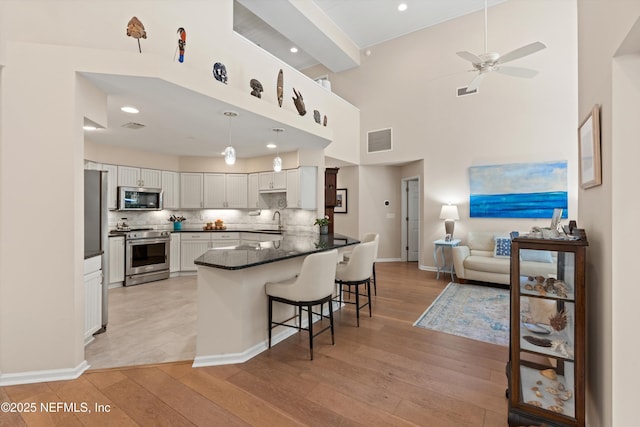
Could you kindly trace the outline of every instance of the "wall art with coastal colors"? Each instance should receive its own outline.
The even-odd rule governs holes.
[[[473,166],[469,168],[470,187],[470,217],[499,218],[552,218],[555,209],[563,208],[563,218],[567,218],[568,196],[567,161],[551,161],[553,162],[523,163],[480,166]]]

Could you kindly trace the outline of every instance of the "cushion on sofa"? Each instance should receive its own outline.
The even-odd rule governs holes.
[[[481,232],[470,232],[467,241],[467,245],[473,250],[494,251],[495,243],[494,236],[502,236],[506,233],[500,233],[480,231]]]
[[[511,254],[511,241],[510,237],[504,236],[497,236],[493,239],[495,240],[494,251],[494,256],[496,257],[509,258]]]

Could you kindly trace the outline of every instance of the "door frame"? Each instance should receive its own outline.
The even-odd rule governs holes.
[[[407,193],[406,189],[408,185],[408,181],[418,181],[418,222],[419,236],[422,236],[422,205],[423,195],[421,189],[421,177],[417,175],[415,176],[405,177],[401,179],[400,188],[401,186],[401,216],[401,246],[400,250],[401,256],[401,261],[407,262],[407,247],[408,243],[407,238],[407,223],[406,219],[408,215],[407,208]],[[421,257],[421,237],[418,240],[418,263],[420,263]]]

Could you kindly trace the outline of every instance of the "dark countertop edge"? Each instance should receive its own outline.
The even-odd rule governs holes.
[[[167,231],[173,233],[195,233],[199,232],[212,233],[237,232],[247,232],[257,234],[267,234],[282,235],[283,232],[275,230],[267,230],[245,229],[236,229],[214,230],[205,230],[201,228],[199,229],[188,229],[174,230],[170,229],[164,230],[156,230],[159,231]],[[124,231],[109,231],[109,237],[118,237],[123,236],[128,232]]]
[[[296,254],[289,255],[278,258],[245,265],[241,266],[223,266],[223,265],[207,263],[195,260],[194,259],[194,264],[203,266],[211,268],[215,268],[227,270],[239,270],[247,268],[276,262],[280,261],[308,255],[315,253],[338,249],[359,244],[361,241],[354,241],[338,247],[328,248],[320,248],[313,250]],[[340,240],[343,236],[341,235],[337,235]]]
[[[98,256],[103,255],[104,253],[104,251],[100,250],[99,251],[95,251],[85,252],[84,257],[85,260],[88,259]]]

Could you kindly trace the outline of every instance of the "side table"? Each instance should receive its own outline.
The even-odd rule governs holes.
[[[459,239],[454,239],[447,241],[443,239],[440,239],[433,242],[434,244],[434,250],[433,254],[435,263],[437,270],[437,280],[439,280],[439,276],[441,271],[446,275],[447,272],[449,272],[451,276],[451,280],[454,281],[454,270],[453,261],[451,258],[451,263],[447,265],[445,250],[445,248],[449,248],[449,254],[451,257],[451,248],[456,246],[462,241]]]

